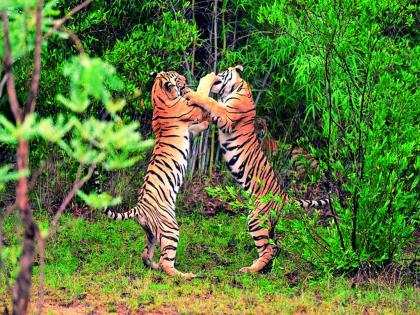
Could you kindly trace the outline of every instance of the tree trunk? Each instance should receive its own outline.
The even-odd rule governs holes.
[[[28,194],[28,184],[27,177],[23,176],[18,180],[16,192],[16,202],[24,228],[23,249],[20,259],[20,269],[13,291],[13,314],[19,315],[27,313],[28,304],[30,299],[30,294],[32,270],[32,264],[35,253],[35,240],[37,229],[37,227],[32,217],[32,212],[29,207]],[[22,172],[28,169],[28,155],[29,151],[27,142],[22,139],[19,142],[17,152],[17,167],[18,171]]]

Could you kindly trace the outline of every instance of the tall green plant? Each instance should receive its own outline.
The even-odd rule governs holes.
[[[379,265],[393,261],[399,257],[406,245],[412,238],[415,224],[418,220],[418,200],[419,180],[417,175],[419,166],[418,151],[419,128],[418,119],[420,108],[416,74],[418,70],[419,48],[412,39],[412,32],[416,33],[413,17],[418,7],[409,1],[402,3],[375,1],[342,1],[333,5],[328,1],[313,1],[291,5],[286,1],[277,1],[269,5],[262,5],[259,10],[259,22],[274,33],[282,35],[272,41],[288,42],[288,50],[293,51],[288,68],[294,78],[294,86],[301,91],[306,103],[306,121],[314,120],[321,127],[312,129],[314,139],[321,139],[327,145],[315,152],[320,158],[332,187],[338,185],[338,195],[333,204],[333,219],[328,227],[321,227],[304,213],[296,220],[279,227],[294,234],[296,248],[301,249],[304,257],[321,267],[347,270],[366,264]]]

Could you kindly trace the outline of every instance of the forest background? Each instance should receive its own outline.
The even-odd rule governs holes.
[[[239,64],[244,66],[243,77],[251,84],[260,122],[258,131],[285,189],[290,195],[308,198],[331,197],[333,206],[326,210],[306,212],[292,207],[286,209],[276,231],[284,252],[274,263],[270,284],[302,291],[308,278],[345,277],[352,283],[381,276],[388,286],[391,278],[405,288],[395,294],[397,301],[374,299],[374,308],[409,309],[419,305],[411,298],[409,306],[403,303],[407,296],[414,297],[418,283],[419,115],[419,6],[411,1],[253,1],[84,1],[21,1],[1,2],[2,24],[0,52],[3,62],[0,68],[0,232],[0,294],[18,296],[11,287],[23,277],[22,257],[29,257],[28,271],[34,261],[35,290],[42,306],[44,295],[44,279],[51,296],[53,292],[75,272],[80,273],[80,283],[72,289],[64,285],[69,305],[85,299],[84,292],[94,290],[82,275],[100,272],[105,277],[105,264],[120,254],[122,258],[116,267],[119,276],[130,282],[133,273],[145,273],[139,261],[133,262],[130,253],[107,252],[115,233],[123,233],[129,239],[140,233],[135,225],[100,225],[104,218],[95,208],[111,203],[121,210],[135,204],[149,158],[153,135],[151,129],[150,72],[172,70],[184,74],[192,88],[207,73]],[[178,202],[180,219],[185,225],[185,234],[190,236],[180,251],[179,261],[186,269],[190,261],[197,272],[204,267],[219,270],[220,265],[233,269],[253,257],[252,245],[246,231],[246,199],[235,186],[220,157],[215,126],[194,140],[189,174]],[[121,289],[113,288],[117,292],[108,308],[169,307],[157,298],[149,298],[160,290],[131,292],[121,307]],[[220,277],[228,282],[229,292],[255,289],[247,276],[237,279],[222,273]],[[27,204],[19,204],[15,190],[25,181],[28,192]],[[213,243],[195,239],[195,231],[202,231],[203,227],[209,227],[210,238],[221,238]],[[85,225],[97,230],[81,236],[74,230]],[[18,160],[25,142],[28,162]],[[319,297],[314,293],[314,300],[304,307],[317,307]],[[236,235],[235,223],[243,226],[243,231]],[[64,262],[55,264],[66,250]],[[182,304],[169,309],[182,312]],[[13,71],[15,98],[10,82]],[[125,279],[123,269],[133,269]],[[23,104],[20,113],[13,104]],[[363,309],[367,305],[350,300]],[[242,308],[229,306],[224,312]],[[207,260],[217,265],[208,267]],[[68,214],[58,221],[65,210]]]

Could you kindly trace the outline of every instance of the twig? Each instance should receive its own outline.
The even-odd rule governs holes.
[[[254,104],[255,102],[255,107],[258,104],[264,88],[266,85],[269,77],[271,73],[271,66],[267,71],[263,79],[262,85],[260,90],[259,90],[256,98]]]
[[[76,194],[79,189],[89,180],[96,166],[95,164],[94,164],[89,167],[88,172],[82,179],[74,183],[74,184],[71,190],[68,194],[64,199],[57,212],[54,217],[49,229],[49,232],[47,237],[49,237],[55,227],[63,212],[72,199]]]
[[[38,179],[45,169],[45,164],[46,163],[42,162],[36,171],[32,172],[32,175],[28,185],[30,191],[33,189]]]
[[[192,51],[191,69],[192,70],[190,70],[193,77],[194,77],[195,63],[195,57],[196,51],[197,41],[196,37],[194,37]],[[192,19],[193,23],[196,23],[195,16],[195,0],[192,0],[191,5],[192,15]]]
[[[218,50],[218,45],[217,40],[218,34],[217,21],[217,17],[218,1],[216,0],[214,0],[213,7],[213,25],[214,45],[214,55],[213,72],[217,72]]]
[[[83,46],[80,40],[77,35],[72,32],[66,28],[63,27],[63,32],[64,32],[69,35],[69,36],[72,40],[74,42],[75,46],[79,53],[79,54],[84,55],[85,53]]]
[[[184,62],[186,70],[188,83],[190,83],[192,80],[193,74],[191,73],[190,66],[187,59],[186,53],[184,51],[183,56]],[[191,84],[188,85],[191,86]]]
[[[356,81],[355,81],[350,69],[346,60],[338,51],[334,45],[332,43],[331,47],[341,61],[344,66],[344,68],[342,67],[348,75],[353,85],[359,93],[359,94],[363,94],[362,93],[360,89],[359,86]],[[339,62],[338,64],[341,66]]]
[[[31,86],[31,90],[29,95],[26,101],[25,108],[25,116],[33,112],[35,108],[36,101],[36,97],[38,93],[40,76],[41,64],[41,45],[43,40],[42,37],[42,21],[43,15],[42,17],[43,0],[39,0],[38,3],[36,13],[36,33],[35,38],[34,61],[34,68],[32,76]]]
[[[8,13],[4,10],[2,13],[3,26],[4,48],[4,54],[5,70],[7,78],[7,90],[10,106],[15,119],[17,124],[20,125],[22,121],[21,110],[16,94],[15,86],[15,82],[12,68],[13,62],[11,56],[11,50],[9,34],[9,24]]]
[[[0,98],[1,98],[3,94],[3,90],[4,86],[5,85],[7,81],[7,76],[8,78],[7,73],[3,78],[0,83]]]
[[[4,211],[5,216],[11,215],[10,214],[17,208],[17,205],[18,204],[14,203],[11,205],[7,206],[5,212]]]
[[[80,179],[80,173],[81,169],[78,170],[78,174],[71,190],[64,199],[54,217],[47,233],[44,237],[39,232],[39,240],[38,244],[40,260],[40,272],[38,296],[38,309],[37,314],[42,314],[43,301],[43,297],[45,273],[45,245],[49,237],[55,232],[55,228],[61,216],[66,208],[70,202],[74,197],[79,189],[90,179],[97,165],[94,164],[89,167],[88,172],[84,177]]]
[[[213,172],[214,159],[215,143],[215,129],[214,125],[211,125],[211,139],[210,146],[209,165],[209,177],[212,178]]]
[[[75,14],[90,4],[94,0],[87,0],[85,1],[74,8],[67,14],[61,19],[57,22],[55,24],[52,29],[51,29],[43,36],[43,40],[47,39],[49,37],[58,30],[59,30],[66,21]]]
[[[242,36],[236,37],[238,38],[233,38],[232,43],[232,48],[234,48],[235,44],[239,41],[246,38],[251,37],[255,35],[263,34],[267,34],[282,35],[282,32],[278,33],[279,32],[269,31],[257,31],[255,32],[246,34]],[[236,35],[236,33],[233,34]]]
[[[327,167],[328,181],[330,182],[332,181],[332,177],[330,149],[331,138],[332,126],[332,108],[331,93],[330,86],[331,88],[329,67],[330,65],[330,59],[329,59],[332,46],[328,45],[325,58],[325,92],[328,105],[329,113],[329,122],[328,137],[327,160]],[[337,229],[339,236],[342,249],[345,251],[345,246],[343,237],[337,217],[338,217],[336,212],[331,202],[330,195],[328,191],[329,206],[333,214],[333,219]]]
[[[235,44],[237,40],[236,38],[237,34],[238,15],[239,14],[235,14],[235,20],[234,24],[233,39],[231,45],[231,49],[234,50],[235,48]]]

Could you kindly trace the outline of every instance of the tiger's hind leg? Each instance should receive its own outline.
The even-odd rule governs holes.
[[[148,234],[147,236],[146,241],[146,246],[141,256],[142,258],[143,263],[145,266],[154,270],[158,270],[160,269],[160,265],[159,264],[154,262],[153,259],[154,253],[156,246],[156,239],[153,235],[150,238]]]
[[[153,261],[154,251],[155,251],[157,240],[155,235],[152,231],[150,227],[148,226],[147,221],[146,219],[141,217],[138,215],[136,218],[138,222],[142,227],[144,230],[146,234],[146,245],[144,250],[141,256],[142,258],[143,264],[147,267],[156,270],[160,269],[160,265],[154,262]]]
[[[270,235],[270,240],[272,240],[274,244],[275,245],[272,245],[274,252],[274,256],[272,260],[270,260],[268,264],[262,269],[259,271],[264,274],[269,273],[272,271],[273,263],[273,259],[278,256],[280,254],[281,248],[279,241],[276,238],[274,231],[277,221],[277,219],[274,219],[271,223],[269,237]]]
[[[172,231],[167,233],[163,233],[160,237],[161,255],[159,264],[162,270],[166,272],[169,276],[180,276],[187,279],[192,279],[197,277],[197,275],[190,273],[183,273],[178,270],[174,267],[176,252],[177,247],[179,238],[179,229],[177,224],[176,223],[167,230]]]
[[[248,225],[249,231],[253,239],[258,251],[259,258],[255,260],[251,266],[241,268],[240,271],[245,273],[250,272],[255,272],[262,271],[266,266],[270,264],[276,253],[273,247],[270,243],[270,227],[265,226],[268,222],[264,222],[262,218],[260,218],[260,212],[258,208],[251,213],[249,218]]]

